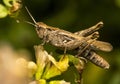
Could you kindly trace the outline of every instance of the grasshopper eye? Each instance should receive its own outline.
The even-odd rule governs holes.
[[[38,31],[43,28],[41,27],[40,27],[37,25],[35,26],[37,30]]]

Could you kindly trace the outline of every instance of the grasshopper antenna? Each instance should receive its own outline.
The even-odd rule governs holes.
[[[26,6],[25,7],[25,8],[27,11],[29,15],[35,24],[37,24],[37,23],[30,12]],[[33,23],[26,21],[27,23],[35,26]]]
[[[23,21],[25,22],[32,25],[36,27],[37,26],[33,23],[28,21]]]

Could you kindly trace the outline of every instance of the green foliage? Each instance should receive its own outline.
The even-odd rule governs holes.
[[[0,4],[0,18],[3,18],[7,16],[8,15],[12,16],[13,17],[17,15],[19,10],[21,7],[20,0],[3,0],[3,1],[5,5]]]
[[[17,1],[15,0],[3,0],[4,4],[8,7],[12,7],[12,3],[15,3]]]
[[[7,16],[8,15],[8,11],[6,7],[1,4],[0,5],[0,18],[3,18]]]
[[[116,5],[119,7],[120,7],[120,0],[115,0]]]

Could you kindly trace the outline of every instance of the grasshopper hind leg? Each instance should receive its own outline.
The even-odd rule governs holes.
[[[82,60],[86,63],[87,63],[87,59],[84,57],[88,56],[91,51],[91,49],[87,49],[82,53],[75,56],[80,59],[81,60]]]

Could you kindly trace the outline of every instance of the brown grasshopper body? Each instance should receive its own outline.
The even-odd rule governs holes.
[[[87,55],[83,56],[84,57],[88,59],[95,64],[103,68],[104,68],[109,65],[104,66],[102,66],[106,64],[102,64],[102,61],[97,62],[92,59],[91,57],[95,57],[96,60],[100,60],[98,59],[96,54],[91,54],[91,50],[98,50],[107,51],[111,51],[112,48],[110,44],[105,42],[97,41],[95,40],[98,38],[98,34],[95,32],[104,25],[102,24],[104,23],[100,22],[94,26],[88,29],[74,33],[69,32],[58,28],[49,26],[41,22],[36,22],[30,13],[27,8],[26,8],[29,14],[34,22],[34,24],[29,22],[27,22],[35,26],[36,28],[37,33],[39,37],[39,38],[43,39],[44,44],[45,43],[49,43],[56,47],[68,50],[76,50],[74,49],[78,48],[78,56],[81,56],[85,51]],[[101,47],[101,45],[104,46],[106,47]],[[88,53],[89,48],[90,50]],[[100,45],[97,44],[102,44]]]
[[[49,43],[57,47],[64,49],[66,48],[68,50],[72,50],[78,48],[81,44],[85,43],[86,44],[90,43],[88,42],[94,40],[90,38],[94,37],[92,35],[88,37],[85,37],[79,36],[67,31],[59,29],[60,28],[56,28],[49,26],[48,26],[45,24],[41,22],[39,22],[38,24],[37,22],[36,29],[37,33],[39,37],[43,39],[43,41],[46,41],[44,42]]]

